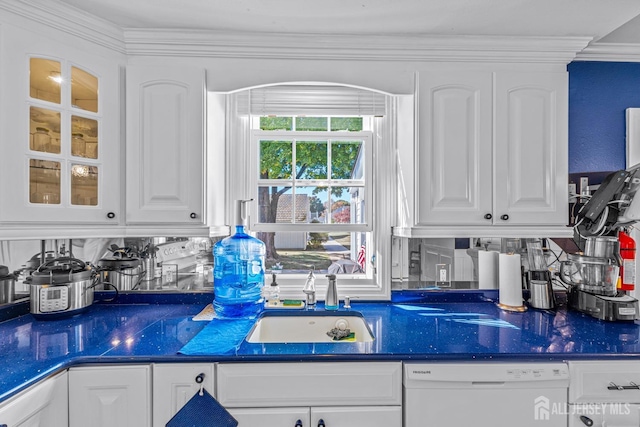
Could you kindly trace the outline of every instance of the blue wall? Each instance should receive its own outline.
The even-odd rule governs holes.
[[[640,63],[606,62],[573,62],[568,65],[569,79],[569,173],[612,171],[625,169],[625,136],[626,130],[625,109],[631,107],[640,107]]]

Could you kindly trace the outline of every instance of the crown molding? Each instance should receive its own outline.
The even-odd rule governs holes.
[[[290,59],[361,60],[400,61],[497,62],[520,63],[524,62],[569,63],[592,39],[584,37],[525,37],[469,36],[399,35],[336,35],[316,34],[238,33],[203,31],[132,29],[124,29],[124,37],[128,54],[158,56]]]
[[[575,57],[575,61],[596,61],[619,62],[640,62],[640,43],[602,43],[598,42],[589,45]]]
[[[199,30],[144,29],[122,28],[108,21],[56,0],[0,0],[0,9],[121,53],[131,55],[185,57],[345,60],[476,62],[536,63],[568,64],[592,41],[590,37],[521,37],[464,35],[460,36],[450,36],[423,34],[369,35],[340,34],[240,33]]]
[[[126,52],[122,29],[110,22],[56,0],[0,0],[0,9],[52,28],[88,41],[123,54]]]

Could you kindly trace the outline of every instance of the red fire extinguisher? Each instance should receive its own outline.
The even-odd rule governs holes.
[[[622,264],[620,268],[620,275],[621,281],[619,289],[625,291],[631,291],[635,289],[636,275],[636,247],[635,240],[623,230],[619,231],[620,255],[622,259]]]

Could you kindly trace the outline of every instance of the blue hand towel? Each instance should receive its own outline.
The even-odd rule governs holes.
[[[239,424],[224,407],[212,396],[204,389],[193,396],[174,416],[166,425],[166,427],[235,427]]]

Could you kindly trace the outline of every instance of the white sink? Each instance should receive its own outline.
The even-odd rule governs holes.
[[[374,338],[370,328],[361,314],[352,312],[325,312],[303,312],[287,314],[266,313],[259,319],[246,337],[246,341],[250,343],[327,343],[372,342]],[[354,336],[339,340],[335,340],[326,333],[334,328],[343,329],[349,329]]]

